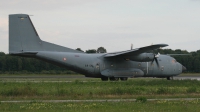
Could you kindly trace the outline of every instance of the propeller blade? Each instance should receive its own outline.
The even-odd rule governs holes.
[[[151,60],[151,65],[152,65],[155,59],[155,55],[156,56],[154,53],[154,57],[152,61]]]
[[[151,66],[153,64],[154,58],[151,62]]]
[[[155,59],[155,61],[157,66],[159,69],[159,63],[157,58],[159,58],[160,54],[161,53],[156,54],[158,55],[154,54],[154,58],[151,62],[151,66],[153,63]]]
[[[160,54],[159,52],[156,56],[155,54],[155,58],[157,58],[161,55]]]
[[[155,58],[155,59],[157,66],[158,68],[159,66],[159,64],[157,58]]]

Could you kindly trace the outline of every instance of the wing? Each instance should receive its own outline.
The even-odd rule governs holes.
[[[193,55],[191,54],[167,54],[165,55],[174,56],[184,56]]]
[[[155,44],[157,45],[153,45],[139,48],[125,51],[118,52],[110,53],[105,54],[104,57],[112,57],[125,56],[136,55],[146,52],[157,49],[159,48],[169,46],[166,44]]]

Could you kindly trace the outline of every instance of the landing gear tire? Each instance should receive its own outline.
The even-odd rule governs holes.
[[[110,79],[109,77],[110,81],[118,81],[120,79],[117,77],[110,77]]]
[[[167,80],[173,80],[173,77],[167,77]]]
[[[126,77],[121,77],[120,80],[123,81],[127,81],[129,79]]]
[[[101,77],[101,80],[104,81],[108,81],[108,77]]]

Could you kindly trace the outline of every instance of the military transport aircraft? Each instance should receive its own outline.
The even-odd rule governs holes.
[[[9,16],[9,54],[17,56],[30,57],[45,61],[66,68],[84,75],[87,77],[101,78],[103,81],[107,81],[108,79],[112,81],[122,80],[123,81],[127,80],[130,77],[154,77],[167,78],[169,81],[172,76],[180,75],[186,68],[178,62],[172,57],[165,55],[150,53],[147,52],[153,50],[163,47],[168,46],[167,44],[159,44],[138,48],[125,51],[109,53],[105,53],[89,54],[75,50],[65,47],[54,44],[41,40],[28,14],[13,14]]]

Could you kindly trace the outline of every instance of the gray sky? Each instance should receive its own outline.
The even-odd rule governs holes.
[[[169,44],[169,49],[180,49],[190,51],[195,51],[200,49],[200,0],[47,0],[43,1],[39,0],[0,0],[0,50],[8,54],[8,15],[13,14],[20,13],[32,15],[31,18],[34,25],[41,39],[53,43],[75,49],[80,47],[83,51],[90,49],[96,49],[101,46],[105,47],[109,52],[129,50],[132,42],[134,48],[155,44],[164,43]]]

